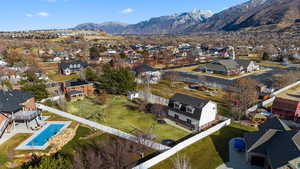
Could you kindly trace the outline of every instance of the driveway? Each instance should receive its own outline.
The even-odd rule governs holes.
[[[229,145],[229,157],[230,161],[226,163],[221,165],[222,166],[217,167],[217,169],[262,169],[262,168],[249,165],[250,164],[246,163],[245,154],[244,152],[239,152],[234,149],[234,138],[230,140]]]

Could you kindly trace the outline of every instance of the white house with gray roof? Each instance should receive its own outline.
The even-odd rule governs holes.
[[[198,131],[200,130],[208,127],[215,122],[217,114],[217,103],[213,102],[209,100],[202,99],[178,93],[174,95],[174,96],[170,98],[168,108],[168,118],[169,118],[177,123],[193,130],[197,130]]]

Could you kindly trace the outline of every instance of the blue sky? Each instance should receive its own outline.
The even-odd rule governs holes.
[[[143,20],[146,20],[152,17],[165,15],[189,11],[195,9],[211,10],[214,12],[218,12],[224,9],[246,1],[247,0],[3,0],[0,7],[0,31],[17,30],[42,29],[57,28],[69,28],[81,23],[90,22],[119,21],[127,23],[136,23]]]

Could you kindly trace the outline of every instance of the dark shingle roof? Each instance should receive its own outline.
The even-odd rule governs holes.
[[[154,68],[150,66],[145,64],[141,64],[141,65],[134,67],[133,70],[134,71],[139,74],[139,73],[146,72],[154,72],[158,70],[156,69],[154,69]]]
[[[80,86],[83,85],[90,84],[86,81],[81,79],[74,79],[66,82],[66,87]]]
[[[259,126],[259,129],[262,130],[266,131],[267,130],[272,129],[286,131],[291,130],[289,126],[282,121],[282,120],[277,117],[274,117],[270,119],[266,121],[266,122]]]
[[[300,157],[300,130],[292,130],[283,122],[277,118],[273,118],[264,123],[261,127],[260,125],[260,130],[255,132],[245,133],[245,139],[247,147],[247,152],[250,152],[264,154],[269,160],[273,168],[279,168],[287,165],[289,161]]]
[[[246,68],[250,65],[251,61],[252,60],[238,59],[236,60],[235,60],[239,65],[244,67],[245,68]]]
[[[8,91],[0,90],[0,112],[14,112],[22,108],[23,107],[19,104],[26,102],[29,99],[33,97],[34,96],[26,92],[19,90],[14,90]]]
[[[169,108],[172,109],[177,112],[184,115],[189,117],[195,119],[199,120],[201,116],[202,110],[202,108],[210,101],[208,100],[202,99],[186,95],[178,93],[176,94],[170,98],[169,104]],[[185,109],[186,106],[191,106],[195,108],[195,110],[193,114],[186,112]],[[177,110],[173,109],[174,102],[178,102],[183,105],[180,110]]]
[[[205,68],[206,67],[208,69],[217,71],[221,71],[225,72],[227,70],[234,70],[238,68],[239,68],[239,64],[233,60],[227,59],[229,60],[217,60],[213,62],[206,64]]]

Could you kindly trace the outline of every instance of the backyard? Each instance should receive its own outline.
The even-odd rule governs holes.
[[[167,124],[159,124],[155,118],[154,114],[145,113],[137,110],[137,105],[127,100],[126,96],[120,96],[108,95],[106,101],[105,105],[100,105],[94,102],[92,98],[88,98],[81,101],[72,102],[68,102],[66,107],[66,111],[72,114],[94,121],[129,133],[133,133],[136,131],[145,131],[149,132],[155,136],[158,142],[164,139],[172,139],[176,140],[188,135],[188,133],[180,129],[174,127]]]
[[[31,133],[18,133],[7,141],[0,145],[0,150],[1,148],[0,155],[0,168],[5,166],[9,164],[9,162],[13,162],[12,166],[21,164],[25,161],[27,161],[30,156],[28,155],[31,153],[47,153],[50,151],[51,147],[50,145],[46,150],[16,150],[14,149],[26,140],[33,134]],[[43,116],[51,116],[45,121],[71,121],[71,120],[64,118],[48,112],[43,112]],[[75,129],[78,124],[77,122],[73,122],[69,125],[68,129],[69,128]]]
[[[207,137],[188,147],[178,153],[179,155],[183,155],[187,156],[193,169],[214,169],[220,165],[228,161],[229,159],[229,148],[228,143],[231,138],[242,137],[244,132],[257,130],[256,129],[241,125],[233,122],[230,126],[226,127],[215,133]],[[160,169],[173,168],[172,157],[166,160],[151,168],[153,169]]]
[[[156,95],[166,98],[169,98],[173,96],[174,94],[179,93],[183,93],[191,96],[198,97],[215,101],[223,103],[224,101],[224,97],[226,94],[226,92],[224,90],[211,87],[210,88],[210,89],[218,91],[215,96],[210,96],[208,92],[207,94],[207,91],[193,90],[187,88],[188,86],[188,84],[181,82],[175,82],[171,83],[170,81],[166,80],[161,80],[158,84],[154,84],[150,86],[151,92]],[[139,90],[143,90],[146,86],[144,86],[140,85],[138,88]]]

